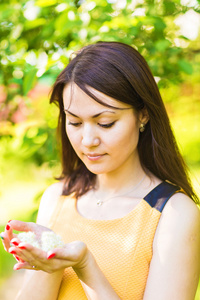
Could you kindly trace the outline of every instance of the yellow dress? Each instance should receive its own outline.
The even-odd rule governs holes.
[[[71,242],[77,240],[85,242],[90,250],[93,254],[99,266],[117,294],[123,300],[142,300],[145,288],[152,256],[152,246],[155,233],[164,205],[173,194],[180,191],[180,188],[167,182],[162,182],[145,197],[139,203],[132,211],[125,216],[121,218],[110,220],[94,220],[85,218],[78,213],[76,206],[76,199],[72,196],[60,196],[56,210],[50,222],[50,228],[60,235],[65,243]],[[58,297],[58,300],[87,300],[84,291],[76,274],[71,267],[65,270]]]

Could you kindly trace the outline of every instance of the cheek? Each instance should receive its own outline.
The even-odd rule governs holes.
[[[66,126],[66,134],[73,148],[76,150],[78,146],[79,142],[79,138],[77,134],[72,130]]]
[[[117,128],[116,129],[114,133],[113,131],[108,140],[112,148],[113,147],[117,147],[117,145],[121,149],[125,147],[127,148],[132,147],[136,148],[138,143],[139,137],[139,130],[135,122],[131,123],[130,121],[128,128],[127,126],[125,126]]]

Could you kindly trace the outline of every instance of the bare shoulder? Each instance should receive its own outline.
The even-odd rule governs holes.
[[[63,186],[63,182],[59,181],[61,182],[57,182],[50,185],[45,191],[43,195],[43,198],[48,197],[56,197],[54,196],[58,197],[62,194]]]
[[[189,197],[182,193],[177,193],[170,198],[163,211],[158,226],[155,237],[155,244],[161,238],[162,240],[164,234],[171,233],[174,239],[189,239],[195,236],[199,238],[200,234],[199,235],[200,229],[200,211],[196,204]]]
[[[63,183],[62,182],[58,182],[49,186],[45,191],[41,199],[38,214],[37,223],[38,223],[45,226],[46,225],[47,225],[50,218],[52,214],[56,207],[57,203],[59,199],[62,194],[63,187]]]
[[[169,228],[172,226],[176,225],[176,229],[178,230],[189,228],[191,227],[196,228],[200,226],[200,211],[196,204],[186,195],[182,193],[177,193],[170,198],[163,211],[162,214],[160,222],[160,226],[166,226]]]
[[[192,213],[199,215],[199,209],[193,200],[186,195],[187,194],[181,193],[176,193],[170,198],[166,207],[166,209],[168,205],[169,206],[173,207],[174,209],[179,211],[183,213],[183,212]]]
[[[166,300],[170,299],[183,300],[190,300],[194,299],[196,290],[198,283],[200,272],[199,256],[200,250],[200,211],[196,204],[187,196],[181,193],[177,193],[170,198],[165,207],[161,215],[155,235],[153,243],[153,256],[151,262],[144,300],[159,299]]]

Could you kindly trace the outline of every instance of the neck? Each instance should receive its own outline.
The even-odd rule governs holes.
[[[142,179],[144,177],[145,173],[140,163],[138,158],[135,162],[131,164],[132,163],[128,162],[121,167],[120,170],[116,170],[112,172],[104,174],[101,174],[97,175],[97,189],[99,193],[108,195],[111,194],[116,194],[125,192],[132,187],[136,186]]]

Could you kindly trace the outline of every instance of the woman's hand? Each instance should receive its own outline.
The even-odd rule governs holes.
[[[14,267],[15,270],[24,269],[41,270],[48,273],[52,273],[69,267],[84,268],[85,264],[87,264],[87,253],[88,251],[86,245],[82,242],[77,241],[70,243],[66,244],[63,248],[56,248],[48,252],[46,252],[40,249],[36,248],[29,244],[25,243],[21,243],[17,246],[9,248],[9,253],[16,255],[24,262],[18,262]]]
[[[5,231],[1,233],[1,236],[4,247],[7,252],[9,252],[10,245],[11,245],[14,240],[14,245],[15,245],[20,242],[20,241],[17,234],[13,233],[13,230],[19,231],[26,232],[30,231],[34,233],[38,242],[40,242],[41,236],[44,231],[51,231],[49,228],[42,226],[32,222],[25,222],[14,220],[12,220],[8,222],[5,228]]]
[[[14,249],[10,248],[11,245],[16,246],[22,242],[18,239],[18,235],[14,233],[13,234],[13,230],[21,231],[25,232],[30,231],[34,232],[36,238],[40,243],[41,234],[45,231],[52,231],[48,228],[34,223],[28,223],[15,220],[10,220],[7,224],[5,228],[5,231],[1,233],[1,237],[2,241],[5,251],[9,252],[10,253],[15,257],[17,261],[23,262],[23,260],[16,255]]]
[[[40,241],[41,236],[44,231],[51,231],[49,228],[42,226],[32,222],[25,222],[14,220],[12,220],[8,222],[5,228],[5,231],[1,233],[1,236],[4,247],[7,252],[8,252],[10,247],[11,242],[15,237],[17,241],[18,235],[14,233],[13,234],[13,230],[25,232],[31,231],[34,232],[37,240]]]
[[[17,258],[18,262],[14,267],[15,270],[24,269],[37,270],[41,270],[45,272],[32,272],[33,276],[38,275],[42,280],[36,281],[31,279],[29,283],[25,288],[21,299],[27,299],[27,297],[33,289],[41,290],[43,283],[43,275],[48,276],[48,288],[46,289],[47,293],[44,295],[44,299],[49,299],[49,290],[53,290],[52,294],[56,299],[62,278],[63,272],[65,268],[72,267],[83,285],[83,288],[88,299],[113,299],[120,300],[120,299],[100,269],[94,257],[87,247],[86,244],[80,241],[76,241],[66,244],[61,248],[56,248],[46,252],[41,249],[37,248],[30,244],[21,241],[13,234],[12,229],[20,231],[33,231],[39,239],[44,231],[47,231],[47,228],[34,223],[26,223],[18,221],[13,221],[9,222],[10,229],[8,226],[2,236],[7,236],[4,241],[6,240],[6,248],[8,245],[8,240],[14,245],[6,250]],[[33,299],[38,299],[38,295]],[[46,273],[53,273],[50,275]]]
[[[28,243],[22,242],[19,240],[17,235],[13,233],[13,230],[21,231],[26,232],[30,231],[34,233],[39,243],[41,242],[42,233],[51,230],[46,227],[31,222],[25,223],[27,222],[15,221],[13,220],[8,223],[6,227],[5,232],[1,234],[6,251],[12,254],[17,258],[18,262],[14,267],[15,270],[22,269],[28,269],[41,270],[50,273],[69,267],[75,267],[76,269],[83,268],[87,263],[88,256],[89,251],[84,243],[80,241],[76,241],[71,243],[66,244],[61,248],[56,248],[50,251],[46,252],[41,249],[37,248],[32,245]],[[10,244],[12,245],[10,248]]]

